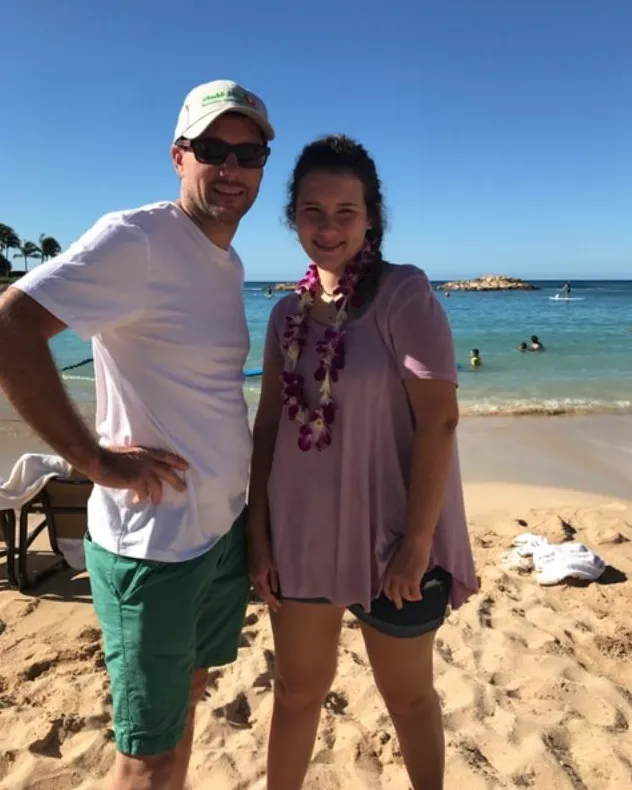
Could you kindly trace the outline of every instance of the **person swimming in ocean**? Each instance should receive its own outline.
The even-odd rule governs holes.
[[[545,349],[543,345],[539,339],[536,335],[531,335],[531,342],[530,351],[544,351]]]
[[[479,349],[475,348],[471,350],[470,357],[470,363],[471,367],[478,367],[482,366],[482,361],[480,355]]]
[[[519,351],[522,352],[526,352],[529,350],[528,345],[526,342],[521,342],[518,348]]]

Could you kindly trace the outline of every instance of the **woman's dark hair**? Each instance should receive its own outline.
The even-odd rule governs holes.
[[[301,181],[312,170],[322,170],[332,172],[349,172],[358,178],[363,184],[367,213],[372,227],[367,232],[366,237],[373,245],[377,253],[381,253],[381,245],[386,225],[381,184],[374,161],[363,146],[345,135],[334,135],[321,138],[307,145],[298,157],[288,188],[288,199],[286,207],[286,218],[290,227],[295,228],[296,204]]]
[[[358,178],[363,185],[367,213],[371,226],[366,233],[366,239],[370,242],[376,257],[375,262],[366,273],[359,288],[370,302],[376,292],[383,269],[382,252],[381,248],[386,225],[385,210],[381,184],[374,161],[363,146],[345,135],[331,135],[320,138],[306,146],[298,157],[288,186],[288,198],[285,211],[286,219],[291,228],[295,230],[297,197],[302,179],[309,173],[315,170],[330,172],[347,172]]]

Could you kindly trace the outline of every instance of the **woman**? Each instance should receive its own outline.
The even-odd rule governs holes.
[[[458,419],[456,367],[450,328],[425,275],[413,266],[393,266],[380,255],[384,224],[381,186],[373,161],[362,147],[346,137],[328,137],[308,145],[299,157],[290,183],[287,217],[312,263],[297,292],[282,299],[272,311],[267,336],[260,404],[255,423],[248,531],[252,582],[270,608],[276,655],[274,704],[268,753],[268,785],[271,790],[298,790],[302,785],[314,744],[321,708],[335,674],[338,640],[345,607],[358,616],[374,676],[393,721],[414,790],[438,790],[443,787],[444,747],[440,707],[433,685],[433,640],[449,605],[459,607],[477,588],[465,516],[454,436]]]

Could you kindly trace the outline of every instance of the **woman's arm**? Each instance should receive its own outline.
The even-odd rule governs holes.
[[[459,418],[456,388],[454,384],[441,380],[408,379],[405,383],[415,422],[414,446],[409,488],[408,504],[404,542],[411,549],[418,547],[422,551],[429,549],[443,503],[452,463],[454,437]]]
[[[384,593],[401,609],[404,600],[419,600],[421,596],[420,583],[427,569],[431,554],[433,538],[443,503],[451,468],[455,430],[458,423],[457,384],[457,371],[453,341],[447,316],[436,298],[427,277],[411,267],[413,274],[403,282],[392,301],[389,328],[399,375],[404,384],[414,419],[414,437],[413,454],[408,482],[408,498],[404,537],[385,574]]]
[[[406,379],[405,383],[415,422],[413,455],[408,486],[408,502],[404,537],[393,557],[384,577],[384,592],[400,610],[405,600],[414,601],[421,599],[421,581],[428,568],[432,550],[432,541],[443,503],[451,467],[455,431],[458,421],[458,410],[455,384],[439,379]]]

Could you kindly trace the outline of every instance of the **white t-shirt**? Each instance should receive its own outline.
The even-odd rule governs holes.
[[[191,466],[186,474],[187,490],[180,494],[167,484],[163,486],[163,503],[132,505],[130,492],[96,486],[88,507],[88,527],[93,541],[116,554],[168,562],[189,560],[205,552],[226,532],[244,507],[251,450],[251,438],[243,389],[243,370],[250,345],[242,295],[244,269],[236,252],[215,247],[175,203],[164,202],[106,215],[64,253],[32,271],[15,284],[86,340],[92,338],[97,396],[96,422],[101,444],[138,445],[167,449],[181,455]]]

